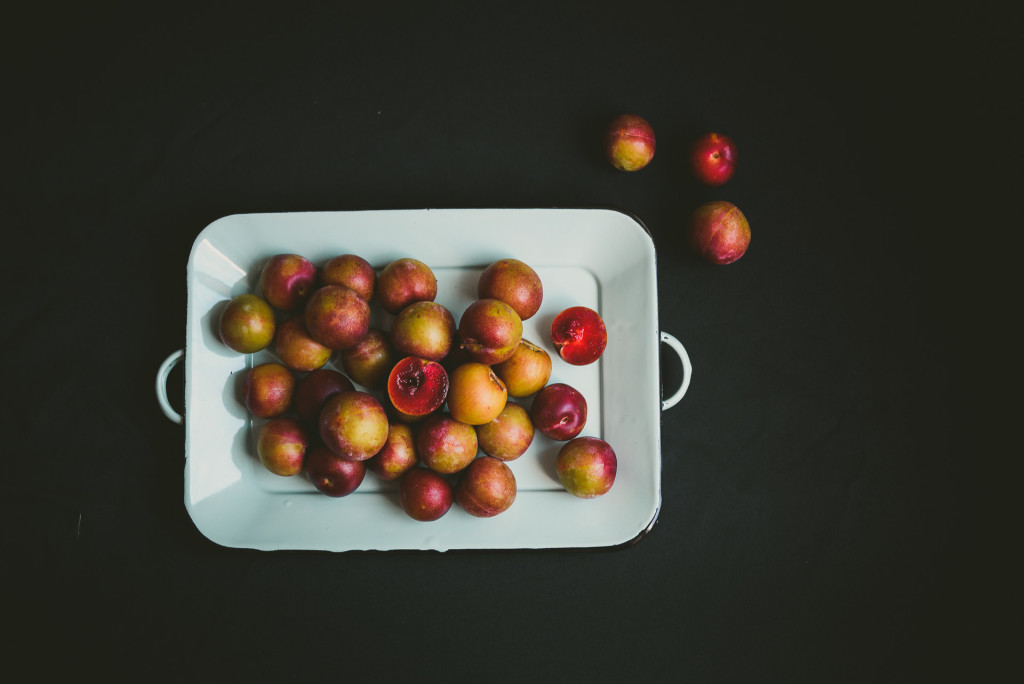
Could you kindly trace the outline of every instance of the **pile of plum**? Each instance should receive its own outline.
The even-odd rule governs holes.
[[[318,491],[333,497],[347,496],[360,486],[368,469],[381,480],[397,482],[401,507],[413,520],[438,520],[456,503],[473,516],[490,517],[506,511],[515,501],[517,485],[508,463],[526,453],[537,431],[562,443],[554,465],[562,486],[575,497],[592,498],[607,493],[615,480],[618,460],[611,446],[599,438],[579,436],[587,420],[587,401],[579,391],[564,383],[550,383],[552,358],[541,346],[522,338],[523,323],[540,309],[544,289],[537,272],[520,260],[508,258],[493,262],[480,274],[476,299],[462,312],[457,326],[452,312],[437,302],[437,278],[428,265],[413,258],[399,258],[377,271],[366,259],[349,253],[337,256],[318,266],[299,254],[276,254],[261,267],[257,291],[238,295],[226,303],[219,317],[219,337],[228,348],[243,355],[270,350],[278,360],[260,363],[245,372],[242,399],[251,415],[262,420],[257,437],[257,454],[265,469],[279,476],[305,475]],[[608,333],[598,312],[576,305],[557,314],[550,329],[551,342],[565,363],[588,365],[603,355]],[[371,310],[375,305],[392,316],[388,331],[371,326]],[[530,410],[509,398],[533,397]],[[333,357],[340,365],[344,373],[327,366]]]

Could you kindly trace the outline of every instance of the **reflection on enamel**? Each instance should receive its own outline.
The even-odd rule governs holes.
[[[225,283],[230,291],[230,286],[246,275],[248,271],[213,245],[209,240],[203,239],[197,249],[195,255],[195,270],[197,274],[203,276],[202,280]]]

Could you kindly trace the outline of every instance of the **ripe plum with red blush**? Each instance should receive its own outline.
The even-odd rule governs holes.
[[[266,301],[274,308],[284,312],[289,312],[300,309],[316,286],[317,270],[315,266],[309,259],[297,254],[277,254],[268,259],[261,270],[258,283],[258,290]]]
[[[319,343],[335,351],[348,349],[359,343],[369,331],[370,317],[370,308],[368,303],[353,290],[347,287],[338,285],[326,285],[314,291],[308,301],[304,310],[305,321],[309,334]]]
[[[613,119],[609,124],[606,134],[605,142],[606,154],[610,163],[618,170],[630,172],[637,171],[647,166],[653,158],[656,150],[656,140],[653,128],[647,120],[637,115],[625,114]]]
[[[247,354],[256,352],[268,347],[273,340],[276,330],[276,318],[273,308],[262,297],[249,293],[244,293],[232,298],[221,312],[218,321],[218,334],[225,346],[236,352]]]
[[[352,390],[335,395],[326,401],[319,418],[319,432],[324,444],[336,454],[346,459],[361,461],[369,459],[383,447],[387,439],[389,423],[384,408],[376,398],[367,393],[356,390]]]
[[[376,272],[370,263],[362,257],[352,254],[343,254],[330,259],[320,268],[320,285],[340,285],[348,287],[357,293],[360,297],[369,302],[374,295],[376,283]]]
[[[468,513],[476,517],[486,518],[498,515],[509,509],[514,502],[517,494],[517,483],[513,472],[502,460],[489,456],[481,456],[473,461],[461,474],[455,488],[455,500]]]
[[[543,285],[539,276],[533,268],[518,259],[508,258],[495,261],[485,268],[478,280],[477,294],[479,299],[497,299],[506,303],[512,307],[523,321],[532,317],[539,309],[543,300]]]
[[[267,470],[279,476],[292,476],[301,473],[310,441],[308,433],[299,421],[291,417],[283,416],[270,420],[261,427],[257,436],[257,456]]]
[[[617,457],[611,446],[605,441],[595,437],[577,437],[561,447],[556,458],[556,472],[560,482],[569,493],[581,498],[595,498],[608,492],[614,483],[617,472]]]
[[[735,205],[726,201],[711,201],[700,206],[690,215],[689,236],[691,246],[695,252],[712,263],[722,265],[733,263],[743,256],[749,247],[751,239],[751,231],[749,223],[742,211]]]
[[[452,474],[460,471],[469,465],[478,454],[478,441],[474,427],[456,420],[449,414],[437,413],[427,418],[417,429],[416,443],[417,453],[422,463],[432,470],[442,474]]]
[[[378,328],[370,328],[362,340],[354,346],[339,352],[339,359],[344,370],[351,380],[368,389],[379,389],[383,387],[392,368],[397,360],[397,356],[391,344],[389,335]]]
[[[274,341],[275,351],[283,363],[294,371],[305,372],[313,371],[325,365],[330,359],[333,351],[315,340],[309,333],[305,324],[304,317],[300,315],[293,315],[278,326]]]
[[[428,265],[421,261],[411,258],[400,258],[386,265],[378,276],[376,298],[383,309],[390,314],[396,315],[407,306],[417,301],[434,301],[437,294],[437,281],[435,275]]]
[[[283,415],[292,407],[297,383],[294,373],[284,365],[274,362],[267,362],[253,367],[246,372],[243,381],[243,391],[244,403],[251,414],[258,418],[273,418]]]

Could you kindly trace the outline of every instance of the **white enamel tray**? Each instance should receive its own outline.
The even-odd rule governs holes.
[[[414,550],[620,547],[642,538],[655,523],[661,502],[660,414],[680,401],[688,386],[692,370],[684,348],[674,337],[658,329],[655,246],[647,230],[631,215],[606,209],[460,209],[252,214],[225,216],[206,227],[196,239],[187,266],[188,297],[185,348],[170,355],[157,371],[157,396],[164,413],[185,426],[185,505],[197,527],[209,539],[222,546],[272,550]],[[271,358],[269,351],[247,356],[231,352],[219,340],[215,329],[220,310],[231,296],[255,290],[260,267],[271,255],[284,252],[302,254],[318,265],[341,253],[360,254],[379,269],[394,259],[410,255],[430,265],[439,280],[438,300],[456,317],[475,299],[478,274],[495,259],[513,257],[532,265],[544,283],[544,302],[538,314],[524,322],[524,337],[547,349],[553,360],[551,382],[565,382],[581,390],[588,402],[588,421],[582,435],[600,436],[611,444],[618,457],[617,481],[607,495],[586,501],[564,492],[554,473],[553,461],[561,444],[539,434],[523,457],[508,463],[517,478],[518,494],[512,508],[494,518],[474,518],[455,505],[439,521],[419,522],[407,517],[398,504],[396,484],[377,481],[370,472],[355,493],[337,499],[318,493],[303,476],[281,477],[267,472],[255,457],[254,422],[240,402],[238,388],[244,370]],[[599,362],[576,368],[559,359],[547,333],[555,314],[572,305],[586,305],[600,312],[608,327],[608,345]],[[663,341],[681,357],[684,381],[670,398],[662,400],[658,351]],[[184,412],[179,414],[167,399],[167,374],[183,357],[185,378]],[[391,318],[374,307],[374,324],[387,329]]]

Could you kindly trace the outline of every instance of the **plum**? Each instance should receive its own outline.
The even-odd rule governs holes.
[[[422,463],[433,471],[443,474],[452,474],[460,471],[470,464],[478,454],[478,442],[474,427],[456,420],[450,414],[438,413],[427,418],[418,429],[416,437],[416,446],[418,455]]]
[[[307,328],[314,340],[335,351],[348,349],[359,343],[369,331],[370,315],[370,305],[353,290],[347,287],[338,285],[326,285],[314,291],[306,305],[304,315]]]
[[[251,414],[258,418],[273,418],[284,415],[292,407],[297,383],[294,373],[284,365],[274,362],[266,362],[253,367],[246,372],[243,381],[243,391],[244,403]]]
[[[637,115],[624,114],[613,119],[607,128],[605,143],[608,160],[617,169],[629,172],[637,171],[647,166],[655,155],[656,143],[653,129],[647,120]]]
[[[562,311],[555,317],[550,328],[551,340],[562,359],[571,364],[580,366],[592,363],[603,355],[607,342],[607,330],[602,318],[595,310],[583,306],[573,306]]]
[[[501,380],[488,365],[476,362],[468,362],[457,367],[451,374],[447,402],[449,411],[453,417],[461,422],[472,425],[481,425],[494,420],[505,406],[507,399],[507,390]]]
[[[363,461],[372,457],[383,447],[387,439],[389,424],[385,410],[377,399],[370,394],[356,390],[350,390],[336,395],[327,400],[321,412],[319,420],[319,432],[324,444],[336,454],[349,460]]]
[[[262,298],[250,293],[245,293],[232,298],[221,312],[218,323],[218,331],[221,341],[231,350],[245,354],[257,352],[270,346],[276,331],[276,318],[272,307]]]
[[[481,456],[473,461],[461,474],[455,488],[455,501],[468,513],[476,517],[492,517],[504,512],[513,504],[517,493],[517,484],[513,472],[502,460],[489,456]]]
[[[503,461],[511,461],[520,457],[531,446],[535,433],[535,428],[528,412],[523,406],[509,401],[496,418],[488,423],[476,426],[479,447],[482,452]]]
[[[509,359],[493,366],[494,371],[505,384],[509,396],[518,398],[527,397],[537,392],[547,383],[550,378],[552,367],[552,361],[548,352],[530,341],[523,339]]]
[[[305,475],[318,491],[332,497],[341,497],[349,495],[357,489],[365,477],[366,466],[364,462],[345,459],[334,453],[323,444],[317,444],[308,451],[304,465]]]
[[[423,262],[410,258],[400,258],[390,263],[383,268],[377,279],[377,299],[384,310],[391,314],[397,314],[408,305],[418,301],[433,301],[437,294],[437,280],[432,270]]]
[[[477,295],[479,299],[497,299],[506,303],[512,307],[523,321],[532,317],[540,308],[543,298],[543,285],[537,273],[527,264],[517,259],[508,258],[495,261],[485,268],[478,281]]]
[[[305,424],[312,427],[318,427],[319,416],[324,405],[330,398],[342,392],[349,391],[354,389],[352,382],[344,375],[335,370],[328,368],[320,368],[309,373],[300,379],[296,385],[293,406],[300,420]]]
[[[377,328],[370,328],[362,340],[354,346],[339,352],[340,361],[345,372],[353,381],[368,389],[379,389],[383,386],[396,360],[396,356],[387,333]]]
[[[689,236],[691,246],[695,252],[714,264],[723,265],[733,263],[745,254],[751,241],[751,231],[748,221],[738,207],[728,201],[712,201],[699,206],[690,216]]]
[[[304,372],[312,371],[322,367],[331,359],[332,350],[313,339],[307,330],[303,315],[294,315],[286,320],[278,327],[275,335],[274,344],[277,355],[285,365],[295,371]]]
[[[448,374],[440,363],[413,356],[409,356],[398,362],[390,373],[387,385],[387,393],[392,405],[405,416],[418,417],[432,413],[443,405],[449,390],[449,381]]]
[[[452,487],[443,476],[427,468],[415,467],[406,472],[402,477],[399,484],[399,502],[404,512],[415,520],[425,522],[437,520],[450,510],[454,499]]]
[[[434,361],[439,361],[445,358],[451,349],[456,336],[456,327],[453,315],[447,308],[433,301],[419,301],[411,304],[400,311],[392,323],[390,333],[393,348],[401,356],[415,356]]]
[[[348,287],[357,293],[360,297],[369,302],[374,295],[376,283],[376,273],[372,266],[366,259],[354,254],[344,254],[332,258],[323,265],[320,271],[320,284],[325,285],[340,285]]]
[[[513,308],[501,300],[487,298],[476,300],[465,309],[459,321],[458,332],[461,347],[474,361],[490,365],[498,364],[508,359],[513,355],[521,340],[523,329],[522,320]]]
[[[415,432],[411,426],[401,423],[392,423],[389,427],[388,437],[383,448],[374,456],[366,462],[367,467],[375,476],[384,481],[396,481],[410,469],[419,464],[415,441]]]
[[[584,397],[578,390],[564,383],[554,383],[546,386],[535,396],[531,409],[531,417],[536,430],[555,441],[564,441],[576,437],[585,426],[587,417],[587,403]]]
[[[277,254],[269,259],[261,270],[258,283],[258,288],[264,299],[273,307],[284,312],[290,312],[300,308],[316,286],[317,270],[314,264],[305,257],[295,254]]]
[[[706,185],[711,186],[720,186],[729,180],[734,173],[737,159],[736,144],[727,136],[712,132],[703,135],[695,141],[691,148],[690,161],[692,170],[696,178]]]
[[[308,434],[299,421],[291,417],[283,416],[269,420],[259,430],[257,440],[257,456],[267,470],[279,476],[292,476],[302,472],[307,451],[310,443]]]
[[[556,472],[561,484],[569,493],[581,498],[593,498],[607,493],[613,485],[617,471],[617,457],[611,446],[603,440],[595,437],[578,437],[567,442],[560,449],[556,457]]]

